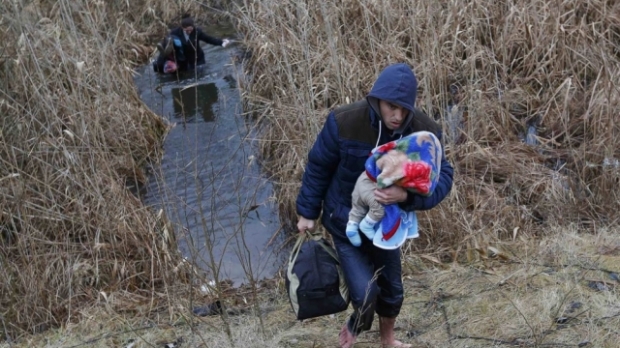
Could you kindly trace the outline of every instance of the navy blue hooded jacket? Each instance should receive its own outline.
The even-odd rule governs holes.
[[[323,209],[322,221],[325,227],[333,227],[344,233],[351,206],[351,196],[357,179],[364,170],[364,164],[373,148],[417,131],[431,131],[441,140],[441,128],[423,112],[414,108],[417,91],[417,80],[411,69],[405,64],[394,64],[385,68],[377,79],[366,99],[340,107],[330,113],[308,156],[308,160],[302,180],[302,186],[296,201],[297,214],[313,221],[317,219]],[[453,181],[453,168],[443,155],[438,185],[431,196],[423,196],[409,192],[407,201],[400,204],[401,208],[408,211],[431,209],[441,202],[451,190]],[[401,106],[410,112],[400,127],[392,132],[383,123],[380,116],[379,99]]]

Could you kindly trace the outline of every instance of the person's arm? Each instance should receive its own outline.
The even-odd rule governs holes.
[[[409,211],[413,211],[430,210],[439,204],[450,192],[453,184],[453,168],[446,158],[442,148],[442,159],[438,182],[432,195],[426,196],[407,191],[407,198],[405,202],[399,203],[402,210]],[[441,142],[441,133],[438,137]]]
[[[318,218],[320,214],[324,197],[340,160],[340,154],[338,132],[338,127],[333,113],[330,113],[324,125],[308,155],[308,161],[303,175],[301,188],[296,201],[296,206],[297,214],[309,220],[314,220]]]
[[[197,39],[198,41],[202,41],[208,43],[212,45],[222,46],[224,40],[210,36],[206,34],[201,30],[197,28]]]

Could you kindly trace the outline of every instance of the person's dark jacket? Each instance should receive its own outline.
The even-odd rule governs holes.
[[[175,61],[177,65],[182,64],[185,60],[184,52],[182,44],[178,47],[175,43],[175,39],[181,41],[181,39],[174,35],[169,35],[161,41],[158,45],[159,54],[157,58],[153,63],[153,68],[155,72],[164,73],[164,68],[166,61],[170,60]]]
[[[406,64],[395,64],[385,69],[378,78],[366,99],[338,108],[330,113],[308,156],[308,160],[302,180],[302,187],[296,201],[297,214],[311,220],[317,219],[323,209],[322,221],[324,225],[334,226],[341,231],[345,231],[351,204],[351,197],[357,178],[365,169],[364,164],[373,148],[417,131],[431,131],[441,140],[441,130],[438,124],[421,111],[414,108],[417,86],[412,70]],[[440,203],[451,190],[453,182],[453,168],[444,155],[442,160],[438,185],[432,195],[424,196],[409,192],[407,201],[400,204],[401,208],[408,211],[431,209]],[[378,104],[379,98],[401,106],[410,111],[408,116],[399,129],[390,132],[381,119]]]
[[[210,36],[206,34],[198,27],[194,27],[194,29],[189,36],[189,40],[187,40],[183,31],[183,28],[179,27],[170,31],[170,34],[181,38],[183,46],[185,61],[189,66],[195,66],[205,64],[205,57],[204,52],[199,45],[199,40],[213,45],[221,46],[223,42],[221,39]]]

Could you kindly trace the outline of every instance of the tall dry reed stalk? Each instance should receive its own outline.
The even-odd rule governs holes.
[[[246,0],[237,21],[253,54],[244,95],[247,103],[267,126],[262,150],[263,160],[279,180],[278,194],[283,215],[295,221],[294,203],[308,152],[329,110],[338,105],[364,98],[381,69],[392,62],[407,62],[415,69],[419,82],[417,106],[442,123],[446,153],[455,168],[454,188],[449,198],[437,208],[421,215],[423,239],[415,243],[418,250],[458,250],[465,241],[542,233],[548,226],[576,224],[584,228],[618,222],[620,166],[619,107],[620,50],[620,3],[614,1],[516,0],[499,3],[491,0],[391,1],[363,0],[253,1]]]
[[[184,11],[198,12],[201,6],[194,1],[42,1],[32,2],[4,2],[0,9],[2,48],[0,54],[0,268],[1,337],[12,339],[26,333],[77,320],[84,306],[96,304],[127,310],[132,306],[140,312],[148,311],[167,301],[163,286],[186,282],[187,272],[175,266],[182,264],[177,252],[174,234],[165,227],[165,221],[146,209],[125,187],[126,180],[144,181],[143,165],[151,158],[155,158],[166,125],[142,104],[133,86],[133,68],[138,61],[145,61],[152,50],[150,33],[166,32],[165,23],[177,20]]]

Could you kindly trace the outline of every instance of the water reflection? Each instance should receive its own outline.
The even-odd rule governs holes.
[[[210,122],[214,121],[216,112],[212,109],[218,100],[218,89],[215,83],[207,83],[183,87],[176,87],[171,90],[173,100],[174,114],[175,118],[182,118],[186,122],[194,122],[200,114],[205,122]]]

